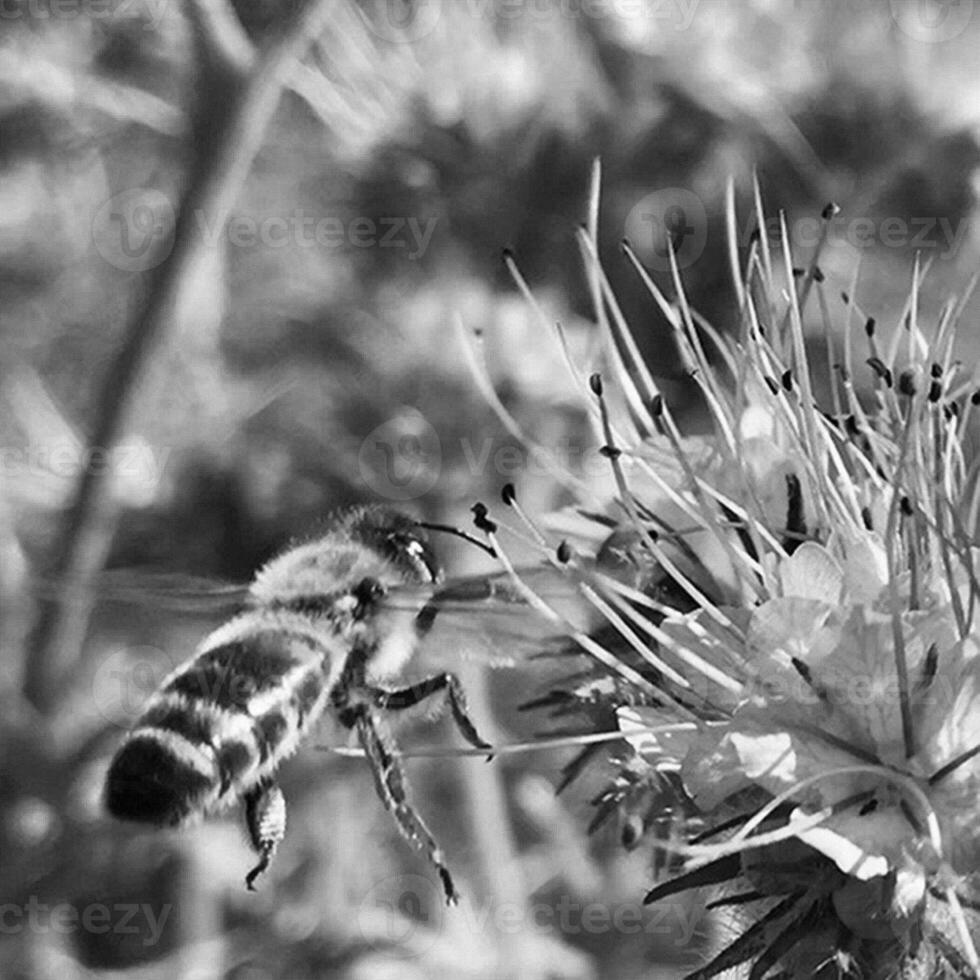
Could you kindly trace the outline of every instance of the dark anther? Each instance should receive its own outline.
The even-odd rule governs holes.
[[[812,687],[813,685],[812,673],[808,665],[798,658],[794,656],[791,660],[792,665],[805,682]]]
[[[939,653],[937,643],[932,643],[928,649],[923,664],[920,686],[924,689],[929,687],[935,677],[938,665],[938,659]]]
[[[471,511],[474,515],[474,523],[477,528],[485,533],[492,534],[496,532],[497,526],[493,521],[488,518],[488,508],[481,502],[477,502],[471,507]]]
[[[891,370],[887,367],[881,359],[877,357],[872,357],[867,360],[868,365],[873,369],[879,378],[884,382],[887,387],[892,387],[893,382]]]

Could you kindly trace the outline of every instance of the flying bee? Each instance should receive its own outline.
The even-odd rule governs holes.
[[[383,713],[410,707],[439,694],[445,695],[458,730],[473,747],[490,750],[470,720],[462,687],[453,673],[440,672],[407,687],[391,686],[436,620],[440,569],[421,525],[396,511],[373,507],[350,510],[319,538],[286,551],[259,571],[249,589],[246,611],[204,638],[193,657],[165,678],[110,763],[105,785],[105,805],[113,817],[161,826],[175,826],[243,801],[249,834],[259,860],[245,880],[249,889],[269,864],[285,833],[285,802],[275,779],[277,770],[327,711],[356,733],[373,770],[378,793],[407,838],[426,853],[438,871],[449,903],[458,897],[440,848],[406,796],[406,782]]]
[[[105,806],[113,817],[160,826],[176,826],[241,803],[258,861],[245,878],[248,888],[267,869],[285,833],[286,804],[275,778],[279,765],[299,747],[326,713],[356,734],[372,770],[378,794],[404,835],[436,866],[448,902],[457,900],[456,889],[440,848],[408,798],[407,785],[386,715],[443,696],[460,733],[474,747],[492,753],[469,717],[463,688],[453,673],[442,669],[406,686],[397,682],[411,662],[442,644],[456,654],[481,640],[493,663],[514,663],[528,653],[568,652],[568,631],[597,632],[595,609],[584,608],[575,577],[544,565],[520,571],[521,582],[555,609],[566,628],[558,628],[528,605],[525,592],[503,573],[444,582],[424,525],[385,507],[362,507],[345,512],[321,537],[290,548],[259,571],[248,590],[245,611],[204,638],[193,657],[163,680],[113,758],[105,781]],[[615,546],[616,537],[600,527],[606,543],[600,548],[594,568],[648,591],[648,564],[635,564],[636,547]],[[617,651],[616,637],[609,637],[609,649]],[[610,658],[626,660],[621,649]]]

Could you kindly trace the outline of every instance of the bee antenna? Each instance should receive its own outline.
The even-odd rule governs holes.
[[[491,546],[462,530],[453,526],[420,521],[415,521],[416,526],[420,527],[427,530],[447,533],[460,538],[484,551],[491,557],[496,558],[498,554]]]

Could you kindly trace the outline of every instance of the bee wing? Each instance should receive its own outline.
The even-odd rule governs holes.
[[[496,666],[513,666],[531,657],[555,652],[568,644],[569,624],[576,629],[589,630],[594,620],[593,612],[581,595],[573,579],[548,565],[519,571],[521,582],[561,617],[562,622],[557,622],[536,608],[507,573],[465,577],[451,580],[424,594],[415,589],[393,593],[384,600],[390,608],[418,610],[417,621],[423,634],[417,664],[427,664],[444,668],[455,658],[463,657]]]
[[[206,577],[178,573],[156,572],[139,569],[112,569],[101,572],[94,581],[90,589],[49,578],[34,577],[29,584],[31,591],[41,599],[50,599],[72,593],[93,595],[97,603],[148,607],[168,612],[207,616],[230,615],[242,609],[249,586]]]

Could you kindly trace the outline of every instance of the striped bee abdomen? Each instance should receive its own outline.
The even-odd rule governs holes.
[[[106,808],[115,817],[160,825],[177,825],[192,816],[220,808],[271,775],[322,713],[344,664],[345,650],[336,637],[290,615],[256,610],[222,627],[204,641],[197,655],[170,675],[149,702],[141,718],[112,760],[106,783]]]

